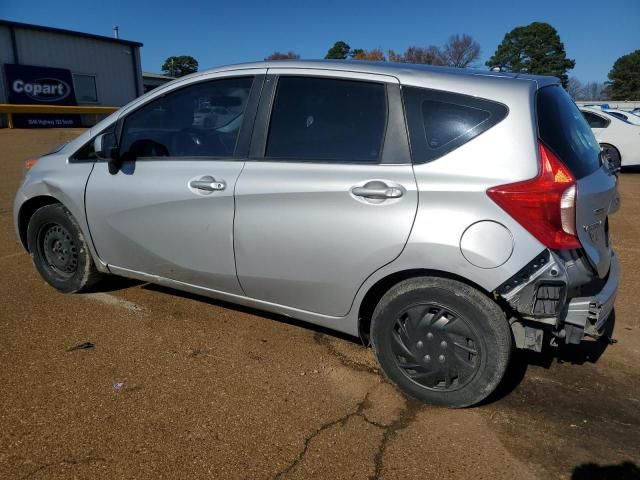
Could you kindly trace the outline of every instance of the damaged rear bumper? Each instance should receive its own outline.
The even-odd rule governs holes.
[[[618,289],[620,276],[618,259],[615,254],[612,254],[610,270],[606,282],[600,291],[592,296],[574,298],[570,300],[564,320],[567,343],[579,343],[585,335],[597,338],[601,336],[606,329],[606,324],[610,319]]]
[[[516,346],[520,348],[541,351],[544,331],[550,332],[556,338],[572,344],[580,343],[585,337],[597,338],[603,335],[610,320],[620,280],[619,263],[615,254],[611,252],[611,264],[608,275],[603,279],[598,278],[583,257],[578,256],[563,258],[560,254],[547,250],[539,255],[517,274],[495,290],[494,294],[507,302],[513,311],[511,324]]]

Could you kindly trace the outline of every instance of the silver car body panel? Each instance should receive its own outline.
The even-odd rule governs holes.
[[[557,84],[556,78],[386,63],[294,61],[237,65],[200,72],[163,85],[127,105],[74,140],[57,153],[41,159],[27,177],[16,198],[14,213],[17,222],[20,207],[30,198],[47,194],[64,203],[78,220],[86,236],[93,239],[91,252],[97,263],[119,274],[293,317],[357,336],[360,306],[370,288],[391,274],[411,270],[438,271],[466,279],[489,293],[512,276],[545,248],[527,231],[485,195],[488,187],[533,178],[538,170],[535,93],[541,86]],[[178,87],[204,80],[251,73],[306,74],[377,80],[471,95],[502,103],[510,110],[506,119],[440,159],[425,164],[367,165],[273,163],[262,161],[180,161],[179,170],[173,161],[138,161],[133,175],[109,175],[104,162],[92,163],[68,163],[69,156],[96,135],[139,106]],[[501,256],[480,242],[465,243],[465,254],[478,260],[474,266],[463,254],[460,241],[470,225],[487,220],[503,225],[513,239],[513,252],[498,266],[487,268],[483,261]],[[387,181],[404,189],[404,196],[375,206],[354,198],[350,190],[371,180]],[[222,176],[229,188],[208,197],[197,196],[187,188],[188,181],[200,175]],[[496,245],[504,244],[502,229],[488,230],[502,233]],[[169,222],[164,215],[175,212]]]
[[[237,294],[242,293],[236,277],[233,251],[234,187],[243,165],[241,161],[217,161],[178,159],[155,160],[150,159],[127,163],[117,175],[110,175],[105,161],[97,164],[87,183],[86,202],[87,219],[97,253],[111,267],[120,267]],[[189,189],[190,181],[208,176],[226,184],[226,188],[203,196]]]

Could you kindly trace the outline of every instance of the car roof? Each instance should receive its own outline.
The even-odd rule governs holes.
[[[199,73],[211,73],[229,70],[236,70],[256,68],[287,68],[316,69],[392,75],[400,78],[404,76],[427,75],[466,77],[476,77],[534,81],[541,87],[548,85],[559,84],[559,79],[551,76],[532,75],[519,73],[497,72],[471,68],[456,68],[431,65],[385,62],[376,62],[352,60],[279,60],[245,63],[216,67],[198,72]]]

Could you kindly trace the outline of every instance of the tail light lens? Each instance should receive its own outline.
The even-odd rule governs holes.
[[[494,187],[487,190],[488,196],[542,243],[549,248],[556,250],[581,248],[580,243],[576,235],[576,198],[577,188],[575,180],[571,173],[553,153],[544,144],[539,143],[540,157],[540,172],[535,178],[520,182]]]

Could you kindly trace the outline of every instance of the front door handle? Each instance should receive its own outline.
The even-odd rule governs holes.
[[[371,199],[390,199],[402,197],[404,192],[401,188],[386,185],[381,182],[371,182],[361,187],[355,187],[351,189],[353,195]],[[377,185],[371,185],[375,183]]]
[[[189,186],[192,188],[209,192],[224,190],[226,187],[226,183],[221,180],[217,180],[211,176],[204,176],[199,179],[190,181]]]

